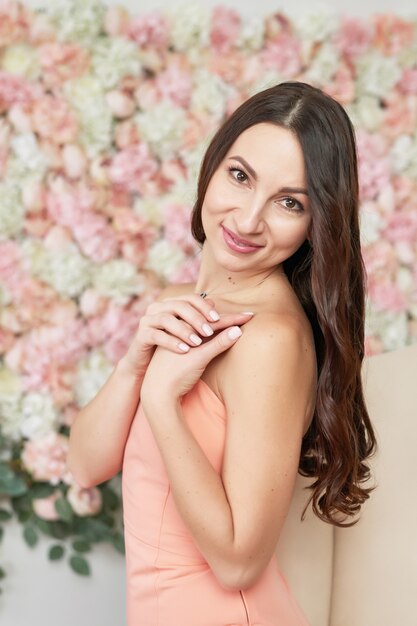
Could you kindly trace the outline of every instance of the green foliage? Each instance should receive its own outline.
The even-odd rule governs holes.
[[[89,565],[87,561],[82,557],[75,555],[70,557],[70,565],[73,571],[81,575],[88,576],[91,574]]]

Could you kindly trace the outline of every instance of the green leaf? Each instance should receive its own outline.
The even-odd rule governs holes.
[[[88,542],[81,540],[75,540],[72,545],[72,546],[75,551],[83,553],[88,552],[91,550],[91,546]]]
[[[5,509],[0,509],[0,521],[7,521],[11,519],[13,517],[12,512],[9,511]]]
[[[56,491],[56,487],[48,483],[36,483],[31,487],[30,491],[32,498],[45,498],[51,495]]]
[[[73,533],[72,529],[66,522],[60,521],[50,521],[50,535],[57,539],[65,539]]]
[[[4,533],[4,530],[2,526],[0,526],[0,541],[2,541]]]
[[[12,472],[7,466],[1,465],[0,468],[0,497],[5,496],[13,497],[17,497],[27,492],[28,488],[25,481],[21,478]]]
[[[48,555],[49,560],[53,561],[54,560],[59,560],[63,557],[64,553],[64,549],[62,545],[56,544],[52,546],[51,546],[49,550]]]
[[[75,555],[70,557],[70,562],[71,568],[77,573],[81,575],[88,576],[90,575],[90,568],[88,562],[82,557]]]
[[[0,569],[0,579],[1,579],[5,578],[6,574],[4,569],[1,566]]]
[[[100,490],[102,491],[103,505],[105,509],[107,508],[113,511],[117,510],[119,503],[119,498],[117,494],[108,487],[104,487]]]
[[[38,540],[38,536],[34,526],[28,525],[27,524],[24,528],[23,532],[23,536],[28,546],[32,547],[37,544]]]
[[[74,515],[73,511],[68,501],[63,497],[61,497],[55,501],[55,508],[59,515],[62,520],[69,523],[73,521]]]
[[[49,536],[53,536],[51,528],[51,522],[35,516],[34,520],[34,524],[45,534]]]
[[[117,551],[124,555],[125,553],[125,545],[124,538],[123,534],[119,533],[116,533],[111,539],[111,543],[113,544]]]

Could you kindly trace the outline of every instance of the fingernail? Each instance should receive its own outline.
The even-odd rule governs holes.
[[[178,345],[178,346],[182,351],[186,352],[191,348],[188,345],[182,342],[181,341]]]
[[[203,324],[202,327],[202,329],[206,335],[212,335],[214,332],[208,324]]]
[[[195,334],[193,332],[190,336],[191,342],[192,340],[194,344],[199,345],[202,343],[202,339]]]
[[[227,334],[230,339],[235,339],[242,335],[242,332],[238,326],[234,326],[229,329]]]
[[[243,311],[245,312],[241,312],[241,314],[252,315],[255,313],[251,311]]]
[[[218,321],[220,318],[219,314],[214,310],[211,310],[209,313],[210,316],[213,321]]]

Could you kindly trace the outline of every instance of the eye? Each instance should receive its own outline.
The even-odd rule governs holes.
[[[292,197],[287,197],[283,199],[283,200],[285,208],[291,212],[298,213],[304,212],[304,208],[302,204],[294,198]]]
[[[240,179],[235,176],[232,173],[231,175],[236,182],[245,182],[248,178],[247,174],[241,169],[237,167],[233,166],[229,166],[228,169],[229,172],[236,172],[243,175],[244,179],[240,178]]]

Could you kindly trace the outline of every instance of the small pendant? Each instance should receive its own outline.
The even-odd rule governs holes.
[[[204,291],[199,294],[203,299],[207,296],[207,293]]]

